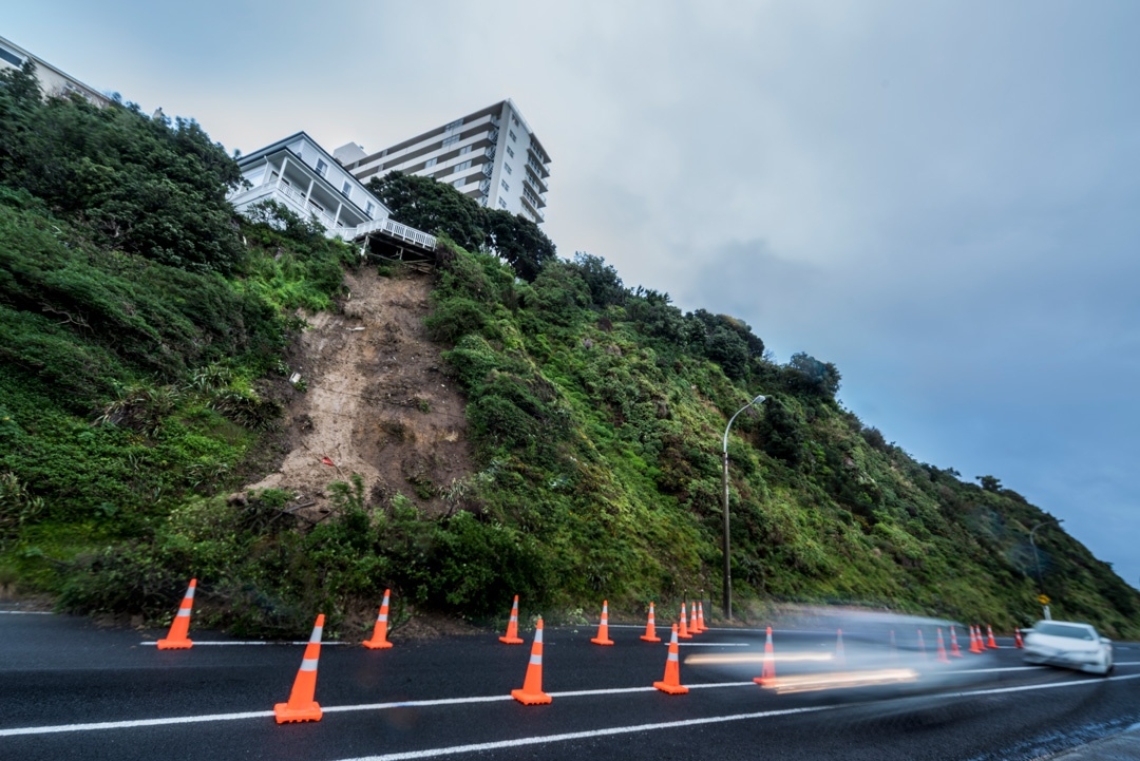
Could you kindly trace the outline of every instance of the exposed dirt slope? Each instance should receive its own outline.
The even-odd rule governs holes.
[[[317,513],[327,510],[326,486],[333,480],[348,480],[353,471],[363,476],[369,500],[378,505],[400,491],[431,513],[449,509],[440,492],[471,472],[472,465],[465,433],[464,399],[442,373],[440,350],[428,340],[423,319],[429,311],[430,276],[413,273],[381,278],[370,268],[345,276],[350,293],[341,314],[321,313],[308,317],[311,327],[303,333],[300,364],[296,368],[308,386],[288,410],[291,449],[277,470],[248,489],[278,488],[296,491],[296,505]],[[327,457],[334,466],[321,462]]]

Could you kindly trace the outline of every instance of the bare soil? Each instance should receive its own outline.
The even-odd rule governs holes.
[[[439,348],[429,340],[423,320],[430,310],[431,276],[410,271],[383,278],[370,268],[345,275],[350,293],[338,314],[325,312],[305,316],[311,327],[303,332],[295,368],[308,388],[296,397],[286,412],[287,452],[276,471],[245,489],[279,488],[294,491],[298,512],[315,520],[329,512],[328,483],[359,473],[364,480],[366,502],[376,506],[387,504],[394,494],[402,493],[431,515],[454,509],[443,496],[453,483],[474,470],[466,435],[465,400],[444,372]]]

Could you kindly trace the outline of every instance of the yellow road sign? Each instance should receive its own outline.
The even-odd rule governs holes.
[[[1037,597],[1040,604],[1045,605],[1049,604],[1051,600],[1047,595],[1042,594]]]

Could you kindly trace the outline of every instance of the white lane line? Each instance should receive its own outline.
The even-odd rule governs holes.
[[[841,706],[820,706],[775,710],[727,716],[713,717],[619,727],[484,743],[356,758],[344,761],[402,761],[465,753],[486,751],[573,740],[594,738],[662,729],[689,727],[710,724],[834,710]]]
[[[404,761],[520,747],[525,746],[603,737],[665,729],[673,729],[712,724],[750,720],[834,710],[845,707],[841,705],[831,705],[778,710],[618,727],[500,741],[351,758],[342,761]],[[958,698],[1092,684],[1102,684],[1106,681],[1120,681],[1140,678],[1139,674],[1105,679],[1101,678],[1069,682],[971,691],[932,696],[936,698]]]
[[[27,611],[5,610],[0,610],[0,614],[17,615],[55,615],[51,612],[47,611]]]
[[[704,643],[700,642],[680,642],[677,644],[681,647],[754,647],[759,646],[759,643],[724,643],[708,642]],[[667,646],[670,643],[663,643]]]
[[[0,737],[118,729],[262,718],[274,716],[273,710],[236,713],[78,724],[28,727],[0,729]],[[508,696],[489,696],[322,707],[325,713],[355,712],[406,707],[425,707],[510,701],[514,698]],[[942,694],[933,697],[964,697],[1111,682],[1140,678],[1140,674],[1085,680]],[[633,687],[548,693],[553,697],[571,697],[609,695],[655,691],[654,687]],[[737,687],[754,687],[753,681],[687,685],[692,689],[707,689]],[[767,715],[781,715],[784,711],[740,715],[746,719]],[[712,721],[731,721],[735,718],[723,718],[693,720],[703,724]],[[378,759],[418,758],[423,756],[397,756],[372,757]],[[661,726],[686,726],[685,721]],[[792,711],[824,710],[820,707]],[[534,742],[547,742],[551,740],[539,739]],[[604,734],[613,734],[617,732],[600,731]],[[586,734],[580,736],[585,737],[601,735]],[[640,729],[629,729],[625,731],[643,731]]]
[[[309,641],[203,641],[192,639],[193,646],[235,646],[308,645]],[[350,644],[339,641],[325,641],[321,643],[324,646],[336,646]],[[146,646],[156,646],[157,641],[142,641],[139,645]]]

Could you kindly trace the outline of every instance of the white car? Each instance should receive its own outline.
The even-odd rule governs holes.
[[[1047,620],[1037,621],[1032,629],[1026,631],[1024,638],[1024,660],[1027,664],[1060,666],[1106,676],[1113,671],[1113,654],[1111,640],[1099,636],[1094,627],[1088,624]]]

